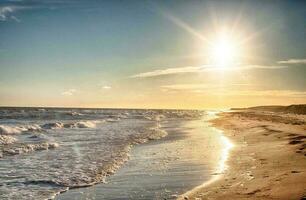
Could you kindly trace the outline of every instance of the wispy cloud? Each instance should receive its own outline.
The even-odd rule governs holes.
[[[228,71],[239,70],[258,69],[278,69],[287,68],[287,66],[283,66],[259,65],[239,65],[226,68],[221,68],[215,65],[205,65],[201,66],[192,66],[182,67],[172,68],[162,69],[141,73],[130,76],[130,78],[145,78],[161,76],[166,75],[180,74],[189,73],[198,73],[206,71],[217,71],[222,70],[222,71],[226,70]]]
[[[76,89],[70,89],[68,90],[67,90],[61,93],[62,95],[66,96],[70,96],[74,95],[77,91]]]
[[[171,68],[156,70],[148,72],[141,73],[130,76],[130,78],[143,78],[159,76],[173,74],[188,73],[192,73],[199,72],[205,68],[203,67],[179,67],[177,68]]]
[[[165,92],[188,92],[206,95],[223,96],[235,96],[266,97],[284,97],[305,98],[306,96],[306,91],[288,90],[269,90],[255,89],[257,85],[245,84],[228,84],[224,85],[212,84],[175,84],[171,85],[167,85],[161,86],[162,91]]]
[[[250,96],[271,97],[290,97],[305,98],[306,96],[306,91],[285,90],[284,90],[235,90],[231,91],[223,91],[218,93],[218,90],[216,93],[217,95],[232,96]]]
[[[16,13],[22,10],[43,9],[54,9],[58,7],[62,7],[70,5],[74,4],[73,3],[73,1],[67,0],[27,0],[0,0],[0,22],[13,21],[19,22],[21,21],[16,15]]]
[[[288,59],[290,60],[278,61],[279,64],[306,64],[306,59]]]
[[[244,66],[239,67],[235,68],[238,70],[249,69],[268,69],[266,70],[281,69],[288,68],[288,66],[271,65],[246,65]]]
[[[162,89],[177,90],[197,90],[195,91],[201,90],[212,89],[225,88],[234,87],[249,86],[253,86],[249,84],[228,84],[224,85],[214,84],[173,84],[171,85],[165,85],[161,86]]]

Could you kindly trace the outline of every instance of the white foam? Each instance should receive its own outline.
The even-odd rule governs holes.
[[[3,150],[3,155],[16,155],[25,153],[29,153],[34,151],[38,151],[52,149],[59,147],[59,144],[54,142],[44,142],[42,143],[28,144],[24,144],[20,146],[10,148],[6,149]]]
[[[49,123],[42,125],[42,128],[47,129],[59,129],[64,127],[64,124],[59,122],[54,122],[56,123]]]
[[[33,125],[19,126],[14,126],[16,127],[4,125],[0,125],[0,134],[6,135],[9,134],[19,134],[23,132],[32,131],[40,131],[41,129],[42,128],[38,125],[34,124]]]
[[[104,121],[108,122],[117,122],[121,119],[117,118],[109,118]]]
[[[4,145],[11,144],[17,141],[17,139],[11,136],[5,135],[0,135],[0,144],[6,144]]]
[[[148,130],[151,131],[151,132],[148,137],[149,140],[156,140],[164,137],[168,135],[168,134],[165,130],[161,129],[161,125],[159,123],[155,126],[157,127],[153,127]]]
[[[76,123],[75,122],[75,126],[78,128],[95,128],[96,126],[97,125],[93,122],[89,121],[81,121]]]
[[[2,125],[0,125],[0,134],[18,134],[25,130],[25,129],[18,127],[13,127]]]
[[[80,121],[76,122],[62,123],[61,122],[49,123],[42,125],[42,128],[47,129],[53,129],[70,128],[94,128],[96,127],[96,123],[98,123],[98,121]]]
[[[66,113],[66,115],[73,116],[82,116],[83,114],[76,112],[68,112],[70,113]]]
[[[39,125],[35,124],[31,125],[29,125],[22,127],[25,128],[25,131],[40,131],[42,129]]]

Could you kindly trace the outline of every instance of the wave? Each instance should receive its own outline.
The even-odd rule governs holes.
[[[81,122],[70,123],[64,124],[64,128],[95,128],[96,126],[97,121],[79,121]]]
[[[0,125],[0,134],[17,134],[23,132],[21,131],[23,130],[18,127],[13,127],[2,125]]]
[[[43,143],[26,144],[22,144],[15,146],[11,146],[3,148],[2,152],[2,156],[0,152],[0,157],[8,156],[19,155],[19,154],[28,153],[36,151],[40,151],[44,150],[53,149],[59,147],[59,144],[55,142],[41,142]]]
[[[77,122],[70,122],[66,123],[58,122],[44,123],[46,124],[40,125],[35,124],[29,125],[14,126],[6,125],[0,125],[0,135],[9,135],[20,134],[26,132],[34,132],[46,130],[51,129],[73,128],[95,128],[97,123],[103,122],[101,121],[79,121]]]
[[[65,115],[70,116],[83,116],[84,114],[77,112],[68,112],[66,113],[65,114]]]
[[[64,127],[64,124],[60,122],[56,122],[52,123],[47,123],[41,126],[43,129],[60,129]]]
[[[42,126],[43,129],[53,129],[70,128],[95,128],[98,121],[80,121],[78,122],[62,123],[61,122],[47,123],[43,125]]]
[[[108,118],[104,121],[108,122],[112,122],[111,123],[120,121],[120,118]]]
[[[102,110],[94,110],[80,109],[76,109],[48,108],[3,108],[1,109],[0,110],[0,119],[13,119],[22,120],[27,119],[36,120],[34,119],[41,120],[60,120],[64,119],[66,120],[85,119],[90,120],[99,118],[100,119],[107,117],[110,114],[114,114],[112,111]],[[116,116],[117,115],[121,113],[119,113],[115,113]]]
[[[34,124],[33,125],[19,126],[15,126],[15,127],[4,125],[0,125],[0,135],[19,134],[22,133],[22,132],[33,131],[40,131],[41,129],[42,128],[38,125]]]

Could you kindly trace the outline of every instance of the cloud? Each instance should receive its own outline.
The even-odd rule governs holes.
[[[270,98],[277,97],[289,97],[302,98],[306,98],[306,91],[295,90],[263,89],[257,88],[261,86],[260,85],[244,83],[229,83],[225,84],[178,84],[164,85],[160,86],[162,92],[170,92],[168,93],[177,92],[187,92],[201,94],[205,95],[224,96],[255,96],[272,97]]]
[[[205,89],[213,87],[212,85],[208,84],[174,84],[170,85],[165,85],[161,86],[162,89],[175,90],[192,90]]]
[[[70,96],[74,95],[77,91],[76,89],[70,89],[68,90],[61,93],[61,94],[65,96]]]
[[[267,97],[271,98],[276,97],[283,97],[306,98],[306,91],[286,90],[268,90],[256,89],[253,87],[257,85],[245,84],[228,84],[224,85],[212,84],[176,84],[172,85],[167,85],[161,86],[162,91],[165,92],[188,92],[206,95],[221,96],[236,96],[259,97]]]
[[[171,85],[165,85],[161,86],[162,89],[177,90],[195,90],[197,91],[206,89],[210,89],[227,88],[231,87],[248,86],[253,86],[249,84],[228,84],[224,85],[214,84],[173,84]]]
[[[290,60],[278,61],[279,64],[306,64],[306,59],[288,59]]]
[[[273,65],[275,66],[271,65],[246,65],[244,66],[236,68],[239,70],[240,69],[265,69],[269,70],[269,69],[273,70],[274,69],[281,69],[288,68],[288,66],[283,66]]]
[[[239,70],[258,69],[281,69],[289,67],[287,66],[283,66],[257,65],[239,65],[226,68],[221,68],[215,65],[205,65],[201,66],[195,66],[181,67],[173,68],[161,69],[148,72],[141,73],[130,76],[130,78],[145,78],[161,76],[166,75],[182,74],[187,73],[198,73],[206,71],[217,71],[221,70],[224,71],[224,70],[228,71]]]
[[[5,7],[0,7],[0,21],[5,21],[7,20],[10,13],[14,12],[14,11],[13,7],[9,6],[3,6]]]
[[[13,13],[20,9],[21,9],[21,7],[13,6],[3,6],[1,7],[0,8],[0,21],[4,21],[13,20],[19,22],[21,21],[17,18],[17,17],[13,15]]]
[[[101,89],[108,90],[109,90],[113,87],[106,85],[101,87],[103,88]]]
[[[306,96],[306,91],[285,90],[234,90],[232,91],[224,91],[217,93],[219,92],[215,93],[218,95],[231,96],[253,96],[268,97],[272,97],[270,98],[277,97],[290,97],[305,98]]]
[[[193,73],[201,71],[204,68],[202,67],[180,67],[178,68],[170,68],[158,70],[156,70],[148,72],[141,73],[134,75],[130,76],[130,78],[143,78],[159,76],[172,74],[189,73]]]

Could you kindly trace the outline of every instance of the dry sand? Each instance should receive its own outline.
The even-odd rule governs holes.
[[[181,199],[218,199],[222,200],[239,199],[272,199],[295,200],[306,199],[306,136],[306,115],[285,114],[261,111],[252,111],[238,111],[225,113],[221,113],[218,118],[212,121],[213,125],[223,130],[225,135],[231,139],[235,146],[231,151],[227,161],[228,169],[221,175],[217,181],[198,187],[181,196]]]

